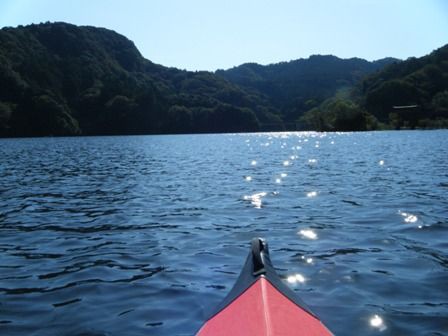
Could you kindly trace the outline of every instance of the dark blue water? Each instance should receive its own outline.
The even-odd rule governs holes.
[[[312,308],[336,335],[448,335],[448,131],[415,131],[338,134],[302,133],[23,139],[0,139],[0,335],[192,335],[200,326],[208,311],[224,297],[235,281],[246,256],[251,237],[262,236],[269,240],[272,259],[282,277]]]

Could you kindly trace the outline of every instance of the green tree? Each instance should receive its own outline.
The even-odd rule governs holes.
[[[193,116],[191,110],[184,106],[175,105],[169,108],[166,118],[167,117],[166,121],[167,123],[164,128],[166,132],[173,133],[188,133],[192,132],[193,126]]]
[[[337,100],[328,106],[329,111],[328,112],[331,117],[331,123],[334,129],[340,131],[363,131],[367,129],[366,124],[366,119],[364,113],[359,106],[350,101],[344,100]]]
[[[10,121],[13,110],[14,107],[7,103],[3,102],[0,101],[0,136],[7,136],[9,132],[10,126]]]
[[[66,135],[75,135],[80,134],[80,131],[78,123],[71,115],[67,107],[63,104],[57,102],[51,97],[47,95],[43,95],[32,98],[33,108],[29,113],[28,121],[33,128],[33,134],[38,135],[53,135],[57,136]]]
[[[406,105],[419,104],[419,92],[417,88],[408,82],[401,80],[393,80],[382,83],[378,88],[368,93],[366,97],[366,104],[367,110],[373,114],[384,118],[390,113],[394,106]]]
[[[133,124],[133,120],[135,116],[134,112],[135,112],[137,106],[133,100],[123,95],[117,95],[110,99],[105,105],[106,109],[105,110],[104,118],[105,128],[105,133],[116,134],[124,134],[133,133],[130,125]]]
[[[357,104],[349,100],[343,99],[329,99],[324,102],[318,107],[312,109],[305,113],[299,121],[303,128],[321,131],[363,131],[376,129],[378,125],[376,118],[365,111]]]
[[[448,118],[448,90],[446,90],[436,94],[433,98],[431,102],[431,108],[434,112],[434,113],[437,117]]]

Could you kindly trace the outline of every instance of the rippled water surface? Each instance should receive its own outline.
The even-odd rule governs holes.
[[[448,131],[411,131],[405,132],[347,133],[299,133],[16,139],[0,139],[0,335],[192,335],[200,326],[208,311],[224,297],[235,281],[246,256],[251,238],[259,235],[268,239],[272,259],[279,273],[337,335],[448,335]]]

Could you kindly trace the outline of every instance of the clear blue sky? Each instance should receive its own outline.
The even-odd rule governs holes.
[[[188,70],[213,70],[235,66],[247,62],[266,64],[307,57],[313,54],[332,54],[343,58],[358,57],[373,60],[389,56],[403,59],[413,56],[420,57],[448,42],[448,0],[146,0],[0,0],[0,27],[13,26],[50,21],[63,21],[79,25],[90,25],[104,27],[114,30],[132,39],[144,57],[156,63]]]

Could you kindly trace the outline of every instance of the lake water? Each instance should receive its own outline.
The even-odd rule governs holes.
[[[268,238],[273,262],[279,273],[336,335],[448,335],[448,130],[350,133],[279,133],[204,135],[17,139],[0,139],[0,335],[194,335],[207,314],[229,291],[237,277],[248,251],[250,239],[256,236]]]

